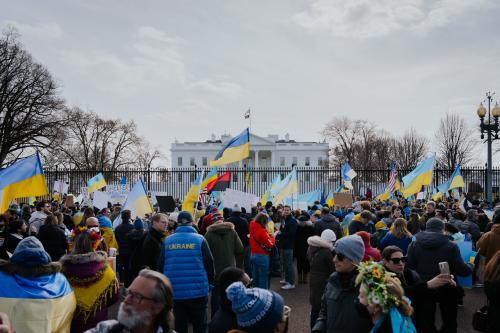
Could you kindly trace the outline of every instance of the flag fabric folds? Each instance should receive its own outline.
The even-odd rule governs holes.
[[[333,192],[329,191],[328,195],[326,199],[326,203],[330,208],[334,206],[334,203]]]
[[[89,194],[106,186],[107,185],[103,175],[101,174],[103,173],[100,173],[88,180],[87,185],[88,183],[88,192]]]
[[[182,205],[182,210],[190,212],[194,218],[194,212],[195,208],[194,206],[198,200],[199,193],[201,189],[201,185],[203,177],[204,172],[202,171],[201,173],[192,185],[187,193]]]
[[[289,197],[284,199],[283,203],[285,204],[292,205],[293,202],[303,202],[307,203],[308,206],[312,206],[315,202],[320,200],[321,198],[321,190],[317,190],[300,194],[295,198]]]
[[[402,178],[403,182],[403,186],[402,193],[405,198],[407,198],[412,194],[420,192],[423,186],[427,185],[431,185],[432,181],[434,165],[435,165],[435,154],[433,156],[425,160],[416,166],[416,168],[408,174]]]
[[[49,194],[41,162],[38,154],[36,154],[25,158],[0,171],[0,213],[4,213],[9,207],[13,199],[18,198],[34,196],[39,196]]]
[[[237,136],[231,139],[215,157],[214,159],[210,161],[210,166],[219,166],[239,161],[249,157],[250,155],[250,137],[249,130],[247,127],[244,131]]]
[[[231,172],[227,172],[216,178],[207,184],[206,189],[207,193],[209,194],[213,191],[223,191],[229,188],[231,179]]]
[[[282,202],[285,198],[290,196],[294,194],[298,191],[298,186],[297,171],[295,166],[290,173],[276,186],[277,187],[270,192],[273,196],[273,203],[278,203]]]
[[[457,188],[464,188],[465,184],[461,173],[460,165],[457,165],[453,173],[448,180],[444,183],[438,186],[438,189],[440,193],[445,194],[450,190]]]
[[[272,191],[281,181],[281,176],[278,174],[268,186],[266,190],[262,196],[260,201],[262,205],[265,205],[268,201],[272,201]]]
[[[374,198],[380,201],[384,201],[389,200],[391,196],[390,187],[388,186],[384,191]]]
[[[357,174],[352,168],[349,163],[350,162],[346,162],[341,168],[341,176],[343,180],[344,184],[344,187],[350,190],[354,189],[353,188],[352,183],[352,179],[354,179],[357,175]]]
[[[209,183],[218,178],[218,169],[217,167],[213,167],[206,175],[203,180],[201,184],[201,189],[205,189]]]
[[[123,206],[122,210],[131,210],[131,218],[138,217],[143,218],[147,214],[153,213],[153,208],[149,199],[143,180],[139,179],[134,185],[127,197]],[[113,228],[115,228],[122,223],[120,214],[113,222]]]

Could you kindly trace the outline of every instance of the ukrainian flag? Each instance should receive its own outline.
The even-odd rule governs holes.
[[[281,176],[279,175],[277,175],[270,184],[262,196],[260,201],[262,205],[265,205],[268,201],[272,201],[272,196],[271,192],[274,188],[278,187],[277,186],[281,181]]]
[[[326,203],[331,209],[334,205],[334,203],[333,192],[329,191],[328,195],[326,199]]]
[[[293,169],[283,180],[272,192],[273,198],[273,203],[281,203],[285,198],[290,196],[297,192],[298,192],[298,187],[297,172],[295,166]]]
[[[107,185],[103,175],[101,174],[103,173],[99,173],[88,181],[88,192],[89,194],[93,192],[106,186]]]
[[[407,198],[412,194],[420,192],[423,185],[431,185],[432,182],[433,172],[435,161],[435,155],[420,163],[414,170],[402,178],[404,187],[401,191],[404,197]]]
[[[210,166],[219,166],[239,161],[249,157],[250,155],[250,137],[249,130],[247,127],[242,133],[235,137],[231,139],[221,151],[215,156],[214,160],[210,160]]]
[[[132,189],[128,195],[123,206],[122,210],[131,210],[131,218],[138,217],[143,218],[147,214],[153,213],[153,209],[150,201],[148,197],[146,189],[143,181],[140,178],[134,185]],[[122,223],[121,214],[113,221],[113,228],[115,228]]]
[[[203,171],[195,181],[187,193],[182,205],[182,211],[189,211],[194,218],[194,206],[198,199],[201,188],[202,181],[203,177]]]
[[[389,199],[391,195],[389,188],[386,188],[381,194],[377,195],[375,199],[379,200],[380,201],[385,201]]]
[[[202,189],[206,188],[209,183],[218,178],[218,169],[219,168],[215,167],[210,170],[210,171],[202,181],[200,189]]]
[[[0,271],[0,312],[6,313],[12,322],[15,331],[24,333],[47,332],[54,332],[69,333],[74,312],[76,308],[76,299],[72,288],[65,276],[61,273],[47,275],[26,277],[16,274],[11,275]]]
[[[432,198],[433,201],[437,201],[442,198],[443,194],[442,192],[438,191],[437,192],[435,188],[434,187]]]
[[[450,190],[457,188],[464,188],[465,184],[461,173],[460,165],[457,165],[457,166],[450,178],[444,183],[438,186],[438,189],[440,193],[444,194],[448,192]]]
[[[25,158],[0,171],[0,213],[4,213],[8,208],[13,199],[18,198],[34,196],[40,196],[48,194],[48,190],[41,162],[38,154],[36,154]]]

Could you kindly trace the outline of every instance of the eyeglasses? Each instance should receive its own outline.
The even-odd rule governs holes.
[[[335,250],[333,251],[332,252],[334,258],[336,256],[338,261],[343,261],[345,259],[345,255],[341,254],[343,253],[336,252]]]
[[[407,257],[402,257],[398,258],[390,258],[390,262],[391,261],[395,264],[406,263],[407,259]]]
[[[129,295],[134,304],[139,304],[141,303],[143,299],[152,301],[155,299],[148,297],[147,297],[139,293],[134,292],[128,289],[124,289],[123,299],[126,299]]]

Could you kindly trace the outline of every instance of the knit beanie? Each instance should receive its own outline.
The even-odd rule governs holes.
[[[321,234],[321,239],[322,239],[330,243],[332,243],[336,241],[336,234],[330,229],[325,229]]]
[[[361,237],[357,235],[348,235],[350,236],[343,237],[336,242],[335,247],[335,251],[344,255],[344,256],[355,264],[359,264],[364,257],[365,247],[363,241]]]
[[[15,263],[20,264],[24,266],[33,266],[49,264],[52,261],[50,255],[45,251],[43,246],[41,242],[34,236],[30,236],[20,241],[15,250],[10,260],[11,263]]]
[[[445,227],[444,223],[441,219],[437,218],[430,218],[426,223],[426,231],[437,232],[441,232],[443,231]]]
[[[143,221],[139,218],[136,218],[134,222],[134,228],[137,230],[142,230],[144,229],[144,225]]]
[[[241,212],[241,208],[239,204],[236,203],[233,207],[232,211],[235,212]]]
[[[231,284],[226,290],[227,297],[231,301],[233,310],[236,315],[239,328],[248,333],[273,333],[277,325],[282,319],[284,311],[284,302],[282,297],[276,293],[268,290],[257,288],[247,289],[242,282],[238,281]]]
[[[112,228],[112,223],[110,219],[106,216],[103,215],[98,217],[99,226],[103,228]]]
[[[218,212],[216,213],[212,213],[211,216],[211,222],[214,223],[219,221],[223,221],[224,220],[223,216],[219,213]]]
[[[193,223],[193,219],[191,213],[190,213],[186,211],[182,211],[178,214],[177,221],[179,225],[184,225]]]

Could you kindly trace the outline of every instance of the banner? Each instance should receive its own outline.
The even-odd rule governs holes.
[[[232,209],[235,204],[237,204],[245,208],[247,212],[251,212],[251,207],[256,205],[259,201],[259,197],[249,193],[235,190],[228,188],[225,192],[220,192],[221,198],[221,202],[223,203],[223,207]]]

